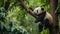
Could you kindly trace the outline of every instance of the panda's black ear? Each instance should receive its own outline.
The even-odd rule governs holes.
[[[44,10],[44,8],[41,8],[41,10]]]

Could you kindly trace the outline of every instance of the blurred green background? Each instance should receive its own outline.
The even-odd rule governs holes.
[[[20,6],[18,0],[0,0],[0,33],[3,34],[8,34],[6,33],[11,34],[39,34],[38,31],[38,25],[34,22],[35,20],[35,18],[28,13],[27,12],[24,8]],[[24,2],[26,5],[27,6],[33,8],[33,9],[37,7],[37,6],[41,6],[42,7],[47,11],[49,12],[50,10],[50,0],[24,0]],[[49,30],[47,28],[45,31],[43,27],[43,32],[42,30],[41,34],[49,34]],[[6,2],[7,3],[10,5],[6,7],[8,7],[8,9],[5,9]],[[60,31],[60,16],[58,16],[59,18],[59,33]],[[60,0],[58,0],[58,7],[60,7]]]

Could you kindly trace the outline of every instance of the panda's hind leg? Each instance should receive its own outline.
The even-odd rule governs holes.
[[[49,21],[50,20],[46,19],[44,20],[45,26],[45,28],[43,29],[45,29],[49,28],[49,24],[50,26]]]
[[[43,24],[39,24],[38,26],[38,30],[40,33],[43,29]]]

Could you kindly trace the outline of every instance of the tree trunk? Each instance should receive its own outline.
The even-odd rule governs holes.
[[[55,11],[58,5],[58,0],[50,0],[50,12],[53,17],[54,23],[53,29],[49,32],[52,34],[57,34],[58,32],[58,17],[55,13]]]

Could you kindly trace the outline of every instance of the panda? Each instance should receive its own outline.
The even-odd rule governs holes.
[[[39,23],[38,26],[39,29],[38,29],[40,33],[43,30],[43,27],[44,27],[44,29],[46,29],[52,27],[53,24],[53,18],[50,13],[47,12],[44,10],[44,8],[41,7],[38,7],[36,8],[33,11],[35,15],[37,16],[35,21],[35,23]],[[40,23],[39,23],[40,22]]]

